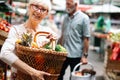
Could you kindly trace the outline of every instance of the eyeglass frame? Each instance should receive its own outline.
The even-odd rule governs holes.
[[[30,4],[30,6],[32,6],[32,9],[34,9],[35,11],[38,11],[39,10],[40,12],[48,12],[49,11],[48,9],[44,9],[45,8],[37,5],[37,4]],[[39,7],[41,7],[40,9]],[[43,8],[43,9],[42,8]]]

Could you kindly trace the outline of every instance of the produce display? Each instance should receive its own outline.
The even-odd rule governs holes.
[[[9,31],[11,27],[11,24],[5,20],[1,18],[0,19],[0,30],[2,30],[6,32],[10,32]]]
[[[109,35],[109,39],[112,43],[111,42],[112,54],[110,56],[110,60],[120,60],[120,33],[110,33]]]
[[[110,33],[109,36],[111,41],[114,42],[120,42],[120,33]]]
[[[9,31],[11,27],[11,24],[5,20],[1,18],[0,19],[0,45],[3,45],[4,42],[7,37]]]

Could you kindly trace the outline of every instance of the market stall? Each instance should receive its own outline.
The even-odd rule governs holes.
[[[2,46],[4,42],[7,37],[9,31],[11,27],[11,24],[5,20],[1,18],[0,19],[0,45]]]
[[[1,18],[0,19],[0,50],[4,42],[7,37],[9,31],[11,27],[11,24],[5,20]],[[7,80],[7,64],[6,64],[0,60],[0,80]]]
[[[105,66],[105,79],[108,80],[120,80],[120,33],[110,33],[108,40],[107,40],[109,44],[106,51],[105,58],[105,62],[104,60]]]
[[[0,50],[2,46],[6,38],[7,38],[8,32],[10,28],[10,24],[5,20],[1,18],[0,19]],[[0,59],[0,79],[5,80],[7,80],[7,64],[6,64],[2,61]]]

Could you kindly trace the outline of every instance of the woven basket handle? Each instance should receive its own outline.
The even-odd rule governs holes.
[[[37,36],[46,36],[46,37],[50,35],[52,33],[46,32],[37,32],[34,36],[34,42],[37,42]],[[55,50],[56,42],[56,40],[55,39],[51,39],[50,42],[50,43],[52,50]],[[47,43],[46,42],[46,44],[47,44]]]

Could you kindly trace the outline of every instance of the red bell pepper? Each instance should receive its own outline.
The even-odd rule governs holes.
[[[118,54],[119,56],[120,48],[120,43],[115,43],[112,51],[112,55],[110,57],[111,60],[117,60]]]

